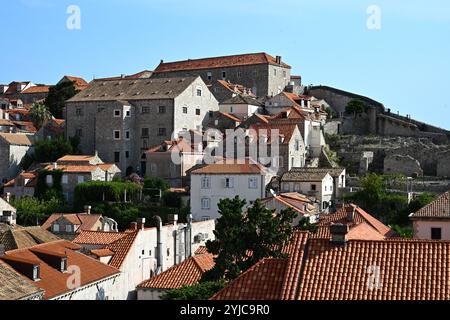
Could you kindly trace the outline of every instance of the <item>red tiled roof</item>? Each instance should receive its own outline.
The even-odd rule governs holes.
[[[427,205],[411,215],[411,219],[419,218],[438,219],[442,219],[442,218],[446,219],[450,218],[450,191],[447,191],[439,196],[433,201]]]
[[[48,86],[33,86],[21,92],[24,94],[42,93],[48,93],[50,87]]]
[[[57,170],[61,170],[68,173],[89,173],[94,171],[98,169],[98,165],[59,165],[59,163],[56,169],[54,169],[53,165],[48,165],[45,169],[50,171]]]
[[[72,241],[75,243],[82,244],[103,245],[107,245],[112,243],[126,236],[129,233],[121,232],[111,232],[89,231],[83,231]]]
[[[280,300],[282,297],[281,293],[282,293],[283,282],[287,269],[287,261],[284,259],[262,259],[262,260],[246,271],[238,278],[230,283],[227,287],[220,291],[211,298],[211,300]]]
[[[74,84],[77,90],[81,90],[85,89],[88,85],[88,83],[82,78],[78,77],[68,76],[67,75],[63,77],[67,78],[70,81],[74,82]]]
[[[113,256],[114,254],[114,252],[109,249],[94,249],[90,251],[93,254],[99,257],[104,257]]]
[[[138,231],[130,232],[126,233],[126,236],[122,237],[116,241],[106,246],[106,248],[114,252],[114,254],[108,264],[118,269],[120,269],[132,246],[136,238]]]
[[[229,118],[230,119],[237,122],[241,122],[241,120],[233,115],[226,112],[219,112],[219,114]]]
[[[97,222],[101,219],[102,215],[95,214],[91,214],[73,213],[72,214],[68,213],[60,214],[62,213],[55,213],[50,216],[41,227],[47,230],[51,227],[52,223],[63,216],[66,220],[75,225],[81,225],[75,232],[88,231],[93,231],[92,229]]]
[[[258,164],[248,163],[243,164],[239,164],[231,163],[229,164],[225,163],[221,163],[211,164],[201,168],[195,170],[190,173],[193,174],[261,174],[264,170],[262,166]]]
[[[58,159],[57,162],[88,162],[94,159],[95,157],[96,156],[88,155],[67,155]]]
[[[194,254],[197,255],[208,253],[206,246],[200,246],[195,252]]]
[[[80,247],[74,247],[74,244],[61,240],[39,245],[30,248],[8,251],[5,256],[0,258],[8,264],[9,258],[17,260],[18,263],[31,264],[40,264],[40,280],[32,283],[45,291],[44,299],[49,299],[61,295],[71,291],[67,286],[68,279],[73,274],[69,273],[64,273],[49,265],[38,255],[38,251],[44,251],[56,256],[67,256],[67,267],[74,266],[80,267],[80,285],[82,286],[119,274],[119,270],[104,264],[94,259],[75,251]],[[20,269],[15,271],[21,273]]]
[[[12,123],[18,127],[21,127],[28,132],[35,133],[37,132],[37,128],[34,126],[33,122],[27,121],[21,121],[11,120]]]
[[[207,69],[232,67],[249,65],[268,64],[277,64],[275,58],[265,53],[255,53],[251,54],[247,54],[237,55],[218,57],[190,60],[172,62],[166,63],[162,62],[156,69],[154,73],[185,71]],[[282,63],[282,67],[291,68],[286,63]]]
[[[274,133],[278,130],[278,137],[280,136],[284,137],[284,141],[279,144],[289,144],[292,137],[295,131],[298,126],[295,124],[274,124],[268,123],[270,124],[259,124],[251,125],[249,129],[255,130],[259,138],[263,134],[267,134],[268,143],[271,143],[272,135]]]
[[[205,272],[213,268],[215,264],[214,262],[213,255],[207,253],[205,254],[198,255],[189,258],[181,263],[170,268],[164,272],[150,279],[145,281],[138,285],[139,288],[175,289],[183,287],[193,285],[199,282]]]

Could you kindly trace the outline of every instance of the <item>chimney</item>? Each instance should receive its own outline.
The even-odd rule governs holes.
[[[276,56],[276,62],[277,64],[281,64],[282,58],[281,56]]]
[[[347,241],[347,236],[349,229],[348,225],[346,224],[331,224],[330,227],[331,238],[331,242],[338,245],[344,245]]]
[[[131,222],[130,227],[131,230],[136,231],[138,228],[137,222]]]
[[[164,60],[162,58],[160,62],[162,65],[164,62]]]
[[[157,226],[157,273],[163,269],[163,260],[164,260],[163,256],[163,252],[162,231],[162,220],[159,216],[155,216],[154,219],[156,220]]]
[[[178,220],[178,215],[176,214],[169,214],[168,217],[168,223],[171,224],[176,225]]]
[[[10,203],[11,197],[11,193],[7,192],[9,193],[6,193],[5,201],[9,203]]]
[[[89,214],[90,216],[91,212],[92,207],[88,205],[89,206],[85,206],[85,211],[88,216]]]
[[[58,165],[55,161],[53,164],[53,168],[55,171],[58,167]]]
[[[98,157],[98,151],[96,149],[94,155],[96,157]]]
[[[347,208],[347,222],[354,222],[355,216],[355,214],[356,208],[352,206],[349,208]]]
[[[146,219],[144,218],[138,218],[136,224],[137,226],[137,230],[144,230],[145,223]]]

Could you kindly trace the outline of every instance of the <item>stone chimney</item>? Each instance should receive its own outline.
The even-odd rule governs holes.
[[[347,222],[354,222],[356,210],[356,208],[352,206],[349,208],[347,208]]]
[[[90,216],[91,212],[92,207],[88,205],[89,206],[85,206],[85,211],[88,216],[89,214]]]
[[[281,64],[282,60],[282,57],[280,56],[276,56],[276,62],[277,64]]]
[[[137,222],[131,222],[130,227],[131,230],[136,231],[138,229],[138,225]]]
[[[11,193],[7,192],[9,193],[6,193],[5,197],[5,201],[9,203],[10,203],[11,197]]]
[[[346,224],[331,224],[329,228],[330,228],[331,238],[331,242],[338,245],[344,245],[347,241],[347,235],[349,230],[349,226]]]
[[[146,219],[144,218],[138,218],[136,223],[137,229],[135,230],[144,230],[145,223]]]
[[[58,169],[58,165],[57,162],[54,162],[53,164],[53,168],[54,170]]]

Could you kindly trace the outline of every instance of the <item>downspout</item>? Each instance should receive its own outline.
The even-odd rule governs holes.
[[[162,220],[159,216],[155,216],[155,219],[157,223],[157,274],[163,271],[163,251],[162,234],[161,236],[162,230]]]
[[[187,225],[185,235],[186,257],[186,259],[192,256],[192,214],[189,214],[187,217]]]

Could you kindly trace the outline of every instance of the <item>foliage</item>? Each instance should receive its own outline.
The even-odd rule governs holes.
[[[317,231],[318,227],[317,224],[312,224],[310,221],[309,217],[302,217],[299,222],[297,226],[295,228],[299,230],[305,231],[309,231],[313,233]]]
[[[50,113],[56,118],[61,119],[63,118],[63,112],[65,105],[66,101],[76,95],[78,92],[75,87],[73,82],[68,81],[56,85],[51,87],[49,91],[48,95],[44,103],[48,106]]]
[[[162,200],[164,206],[172,208],[181,208],[182,206],[182,202],[181,195],[178,193],[166,191],[166,192],[163,193]]]
[[[31,120],[36,128],[39,130],[48,121],[52,118],[51,114],[48,109],[44,104],[40,103],[34,103],[31,107],[29,111],[30,116]]]
[[[331,119],[335,117],[336,115],[335,111],[329,107],[327,107],[326,106],[325,111],[327,114],[327,119]]]
[[[63,212],[67,212],[67,208],[63,202],[56,198],[53,198],[46,200],[30,197],[23,197],[19,199],[12,199],[11,205],[17,209],[17,224],[24,226],[30,226],[41,225],[51,214],[56,213]]]
[[[37,198],[48,200],[54,198],[58,199],[63,200],[64,198],[62,191],[62,183],[61,185],[63,172],[62,170],[54,170],[50,171],[48,170],[42,169],[38,171],[37,186],[36,185],[35,194]],[[49,186],[47,183],[47,176],[52,176],[52,185]]]
[[[207,282],[196,284],[192,286],[185,286],[179,289],[170,290],[162,296],[162,300],[207,300],[226,286],[226,282],[222,280],[221,281]]]
[[[60,158],[68,154],[80,154],[79,145],[79,139],[75,137],[68,140],[70,141],[65,140],[64,135],[60,135],[55,138],[51,140],[47,139],[36,141],[33,154],[27,155],[25,156],[20,165],[21,165],[22,169],[26,170],[34,163],[43,163],[56,162]]]
[[[388,192],[387,185],[395,182],[404,180],[404,176],[400,175],[379,175],[371,173],[360,179],[362,189],[355,193],[345,197],[346,201],[354,202],[361,207],[385,223],[391,225],[396,225],[400,228],[409,225],[409,214],[415,212],[429,203],[434,200],[434,195],[427,193],[422,194],[408,204],[407,195]]]
[[[101,181],[89,181],[76,186],[74,193],[74,203],[75,203],[82,208],[86,205],[105,201],[120,202],[125,201],[125,195],[126,193],[127,201],[134,198],[136,200],[140,194],[141,190],[140,186],[130,182],[125,182],[113,181],[109,182]]]
[[[218,205],[221,216],[217,221],[214,241],[208,241],[206,245],[209,252],[215,255],[215,267],[203,275],[202,282],[207,281],[213,281],[221,279],[232,280],[264,257],[270,257],[279,258],[284,256],[281,251],[283,247],[289,240],[293,231],[292,222],[295,214],[291,209],[282,211],[278,213],[265,207],[259,199],[243,215],[243,209],[247,202],[237,196],[232,199],[224,199],[220,201]]]
[[[152,196],[153,197],[159,194],[159,190],[164,193],[166,191],[170,188],[170,187],[166,180],[163,179],[159,177],[154,177],[146,176],[144,182],[144,195]]]
[[[400,237],[407,238],[413,238],[413,231],[411,226],[402,227],[398,225],[391,225],[391,227]]]
[[[353,114],[356,116],[357,114],[366,113],[369,109],[368,105],[363,101],[358,99],[352,99],[347,105],[345,111],[348,114]]]

